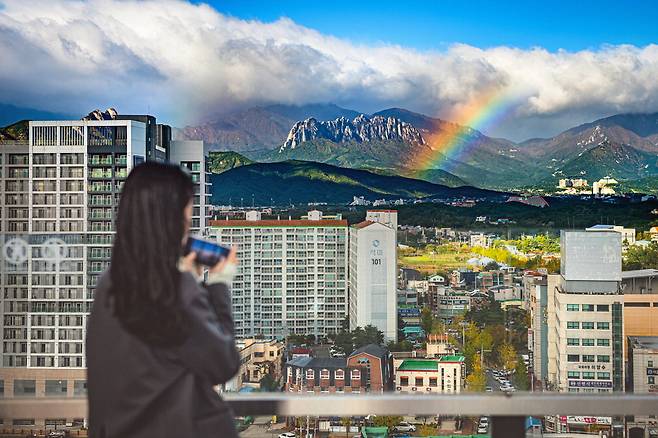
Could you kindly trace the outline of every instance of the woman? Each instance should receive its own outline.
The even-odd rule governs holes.
[[[194,253],[182,258],[183,246],[187,238],[191,221],[194,187],[191,179],[179,167],[148,162],[134,168],[125,182],[118,211],[117,228],[110,269],[99,280],[88,327],[87,350],[89,415],[90,438],[135,437],[237,437],[232,412],[212,387],[227,381],[238,371],[240,360],[235,346],[228,288],[237,263],[235,251],[211,269],[206,282],[200,284],[200,269],[194,262]]]

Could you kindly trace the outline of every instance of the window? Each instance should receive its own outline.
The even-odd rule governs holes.
[[[86,396],[87,394],[87,385],[86,381],[82,380],[75,380],[74,383],[74,396]]]
[[[424,378],[422,377],[416,377],[415,380],[415,386],[423,386],[424,384]]]
[[[582,341],[582,346],[594,346],[595,344],[595,340],[592,338],[583,338]]]
[[[582,355],[582,362],[595,362],[595,356],[593,355]]]
[[[651,360],[650,359],[647,363],[647,367],[651,367],[649,368],[653,367],[653,361]]]
[[[655,376],[648,376],[647,379],[647,383],[650,384],[655,384]]]
[[[4,397],[4,380],[0,380],[0,398]]]
[[[603,305],[599,304],[598,306],[597,304],[597,311],[602,312],[608,312],[609,310],[609,305]]]
[[[567,373],[567,377],[570,378],[576,379],[580,378],[580,372],[576,371],[568,371]]]
[[[596,342],[597,346],[610,346],[610,340],[608,339],[597,339]]]
[[[67,392],[67,380],[45,380],[45,396],[66,396]]]
[[[351,379],[354,380],[360,380],[361,378],[361,374],[360,370],[356,369],[358,370],[352,370],[351,373]]]
[[[578,362],[580,358],[580,356],[578,355],[567,355],[567,361],[570,362]]]
[[[430,377],[429,380],[429,385],[430,387],[434,387],[438,386],[437,379],[436,377]]]
[[[585,379],[594,379],[595,377],[595,373],[593,372],[583,372],[582,374],[582,378]]]
[[[13,426],[34,426],[35,424],[35,420],[33,419],[15,419],[11,422]]]
[[[339,369],[335,371],[335,379],[338,380],[344,380],[344,370],[340,369]]]
[[[36,393],[36,384],[35,380],[14,380],[14,397],[35,397]]]
[[[570,346],[578,346],[579,344],[579,339],[577,338],[567,338],[567,345]]]
[[[597,329],[604,330],[609,330],[610,328],[610,323],[608,322],[597,322]]]
[[[597,362],[602,362],[606,363],[610,362],[610,356],[608,355],[598,355],[597,358]]]
[[[592,312],[595,310],[595,306],[592,304],[583,304],[582,307],[582,311],[585,312]]]
[[[403,376],[401,377],[400,378],[400,386],[405,387],[407,387],[409,384],[408,380],[409,380],[407,376]]]
[[[579,329],[580,327],[580,326],[579,322],[575,321],[568,321],[567,324],[567,329]]]
[[[567,304],[567,311],[579,311],[579,305],[577,304]]]
[[[609,380],[610,378],[610,373],[608,372],[598,372],[597,375],[597,379],[602,380]]]
[[[307,369],[306,372],[306,379],[309,380],[313,380],[314,378],[314,370],[312,369]]]
[[[329,370],[327,369],[322,369],[320,372],[320,379],[329,379]]]
[[[582,329],[586,330],[587,329],[594,329],[594,322],[582,322],[581,325]]]

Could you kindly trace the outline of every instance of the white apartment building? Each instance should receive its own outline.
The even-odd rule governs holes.
[[[196,141],[172,141],[169,161],[178,164],[189,172],[195,184],[194,204],[192,217],[191,232],[194,234],[200,234],[206,229],[208,219],[210,216],[210,200],[211,194],[210,189],[211,185],[209,164],[203,141]]]
[[[396,286],[397,264],[397,241],[396,234],[397,220],[397,212],[393,210],[368,212],[365,221],[350,227],[349,238],[349,312],[350,328],[361,327],[368,325],[373,325],[383,332],[386,341],[397,340],[397,295]]]
[[[288,220],[263,220],[259,212],[248,212],[245,220],[218,220],[210,222],[209,235],[220,244],[237,247],[240,264],[231,289],[234,320],[237,338],[249,338],[260,334],[266,338],[282,338],[290,334],[312,334],[319,338],[338,331],[347,315],[347,221],[340,219],[323,219],[319,211],[310,212],[308,219]]]
[[[602,392],[623,391],[624,386],[623,345],[623,296],[621,292],[621,235],[613,231],[605,232],[563,231],[561,235],[562,258],[561,275],[549,275],[547,288],[548,380],[552,389],[563,392]]]
[[[2,187],[0,209],[0,321],[2,332],[0,383],[6,397],[81,396],[86,394],[85,358],[84,343],[87,321],[98,276],[109,266],[114,230],[114,221],[123,184],[131,168],[150,157],[159,161],[169,151],[159,143],[169,146],[168,139],[153,135],[156,120],[151,116],[124,116],[109,120],[39,121],[28,122],[28,142],[0,143],[0,174]],[[20,426],[42,426],[59,419],[22,418]],[[143,120],[150,120],[151,130]],[[6,424],[12,424],[10,419],[4,419]]]

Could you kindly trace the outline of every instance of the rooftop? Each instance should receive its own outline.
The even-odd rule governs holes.
[[[346,358],[331,357],[329,358],[307,357],[300,357],[288,362],[287,365],[299,367],[304,368],[324,368],[328,369],[343,368],[347,368],[347,362]]]
[[[404,359],[397,369],[400,371],[419,371],[437,371],[439,361],[435,360],[427,359]]]
[[[640,278],[658,276],[658,269],[642,269],[639,270],[622,271],[621,276],[622,280],[627,279],[636,278]]]
[[[653,350],[658,350],[658,336],[628,336],[634,348]]]
[[[210,220],[210,227],[257,227],[261,228],[266,227],[347,227],[348,223],[347,220],[337,220],[333,219],[325,220],[307,220],[300,219],[296,220],[259,220],[255,221],[239,220]]]

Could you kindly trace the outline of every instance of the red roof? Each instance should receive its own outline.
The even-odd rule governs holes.
[[[366,227],[375,223],[375,222],[366,220],[359,223],[353,225],[354,229],[355,228],[361,229]]]
[[[346,227],[348,224],[347,220],[260,220],[256,221],[238,220],[210,220],[210,227]]]

